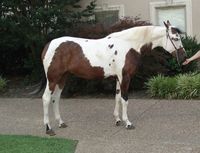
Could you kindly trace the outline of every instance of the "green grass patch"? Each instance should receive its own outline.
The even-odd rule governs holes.
[[[198,73],[192,73],[188,74],[184,74],[178,75],[174,77],[167,77],[160,75],[150,78],[146,84],[148,90],[147,90],[151,97],[159,98],[174,99],[187,99],[200,98],[200,74]]]
[[[46,138],[31,136],[27,136],[9,135],[0,135],[0,153],[74,153],[75,151],[76,146],[78,142],[78,141],[71,140],[58,138]]]

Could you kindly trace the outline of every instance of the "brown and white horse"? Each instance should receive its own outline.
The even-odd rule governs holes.
[[[61,118],[59,110],[59,102],[61,93],[67,77],[70,73],[86,79],[101,79],[112,76],[116,77],[116,91],[114,115],[116,121],[116,125],[120,125],[121,121],[119,114],[120,102],[122,106],[122,119],[125,123],[127,129],[131,129],[134,128],[133,124],[129,121],[127,113],[128,99],[128,90],[131,77],[135,74],[140,62],[140,54],[143,50],[152,49],[159,46],[162,47],[170,53],[177,57],[178,61],[181,62],[185,59],[186,55],[177,28],[173,27],[168,21],[164,27],[158,26],[145,26],[132,28],[111,34],[104,38],[95,40],[71,37],[62,37],[53,40],[45,46],[42,55],[42,59],[47,81],[45,90],[43,95],[44,123],[46,127],[46,133],[50,135],[55,135],[55,134],[50,125],[48,111],[50,102],[53,102],[55,117],[59,122],[59,127],[65,129],[66,125]]]

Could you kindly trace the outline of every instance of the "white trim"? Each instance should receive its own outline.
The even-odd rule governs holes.
[[[191,0],[168,0],[164,1],[150,2],[150,19],[153,24],[156,24],[157,23],[157,19],[156,16],[157,18],[156,9],[159,8],[165,7],[178,6],[185,6],[186,10],[186,30],[187,34],[193,36],[192,15],[192,4]]]
[[[125,13],[124,12],[124,5],[120,4],[122,5],[111,5],[103,4],[102,6],[98,6],[95,8],[95,12],[106,11],[118,10],[119,12],[119,19],[123,18]]]

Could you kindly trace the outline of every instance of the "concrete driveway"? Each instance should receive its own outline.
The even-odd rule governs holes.
[[[134,122],[136,129],[132,130],[126,130],[123,126],[117,127],[114,124],[113,112],[114,106],[114,99],[62,99],[60,104],[61,108],[61,114],[63,118],[68,125],[68,128],[64,129],[59,129],[53,115],[52,108],[50,113],[52,126],[56,133],[56,137],[60,137],[74,139],[79,141],[76,151],[76,153],[200,153],[200,101],[164,100],[130,99],[128,109],[129,115],[129,119]],[[21,134],[30,135],[45,136],[43,124],[43,112],[41,99],[14,99],[0,98],[0,134]]]

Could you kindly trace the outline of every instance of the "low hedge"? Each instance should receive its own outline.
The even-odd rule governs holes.
[[[149,93],[151,97],[157,98],[176,99],[187,99],[200,98],[200,73],[196,72],[195,73],[183,74],[178,75],[173,77],[171,77],[160,75],[150,78],[146,83],[147,89],[148,95]]]

